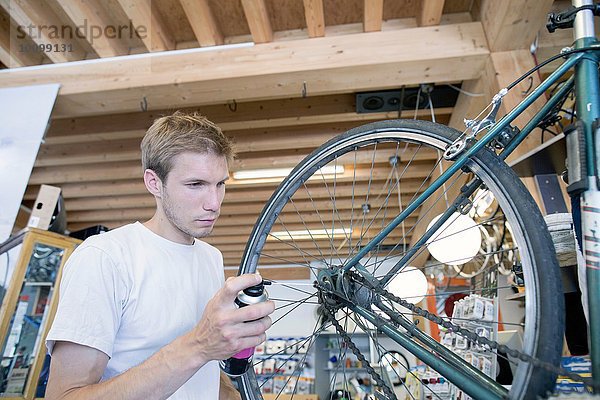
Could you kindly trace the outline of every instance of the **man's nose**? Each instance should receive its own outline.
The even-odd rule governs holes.
[[[217,211],[220,209],[221,201],[221,197],[218,189],[216,188],[212,188],[207,195],[207,196],[204,203],[204,209],[207,211]]]

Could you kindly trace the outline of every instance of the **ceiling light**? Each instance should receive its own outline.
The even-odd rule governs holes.
[[[291,168],[272,168],[248,170],[242,170],[233,172],[232,177],[237,180],[256,179],[281,178],[286,177],[294,169],[290,167]],[[344,169],[343,165],[329,165],[321,168],[315,172],[315,176],[322,175],[324,176],[342,174],[344,173]]]
[[[428,290],[428,282],[426,277],[421,270],[411,266],[406,266],[396,274],[396,276],[388,283],[387,290],[396,296],[403,299],[412,304],[416,304],[422,301]]]
[[[427,247],[432,256],[438,261],[445,264],[454,265],[461,265],[473,259],[479,252],[481,245],[481,233],[479,228],[473,219],[460,213],[453,213],[450,217],[431,237],[427,242]],[[441,216],[440,214],[429,223],[428,230]]]
[[[320,239],[341,238],[345,238],[349,236],[350,230],[343,228],[337,228],[333,229],[316,229],[308,230],[286,231],[271,232],[269,235],[268,240],[303,240]]]

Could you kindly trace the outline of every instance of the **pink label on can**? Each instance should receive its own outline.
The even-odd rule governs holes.
[[[254,347],[252,347],[243,350],[233,356],[233,358],[240,359],[244,359],[248,358],[252,356],[254,352]]]

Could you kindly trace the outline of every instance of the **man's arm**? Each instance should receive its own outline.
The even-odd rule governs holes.
[[[97,349],[69,342],[57,342],[52,353],[51,371],[46,396],[50,399],[101,399],[112,398],[135,399],[165,398],[172,394],[196,372],[205,363],[201,358],[190,357],[190,352],[194,347],[189,338],[183,336],[163,348],[141,364],[110,380],[98,384],[109,359],[107,355]]]
[[[207,305],[203,317],[194,329],[171,342],[141,364],[109,380],[99,383],[102,374],[108,362],[108,356],[99,350],[68,342],[57,342],[53,350],[50,375],[47,392],[47,398],[68,400],[85,399],[104,399],[109,398],[132,399],[167,398],[186,382],[199,369],[209,361],[225,359],[245,348],[256,346],[265,340],[265,330],[272,324],[268,316],[274,309],[274,304],[270,302],[253,305],[238,309],[234,305],[233,301],[239,291],[260,282],[261,278],[253,274],[228,279],[224,286]]]

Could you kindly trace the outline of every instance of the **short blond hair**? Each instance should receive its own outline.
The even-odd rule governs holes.
[[[229,166],[233,160],[234,154],[231,141],[225,136],[219,127],[205,117],[197,113],[187,114],[178,110],[171,115],[158,118],[147,131],[141,143],[142,161],[143,170],[152,169],[164,183],[172,167],[173,157],[185,152],[189,152],[205,154],[209,153],[226,157]]]

